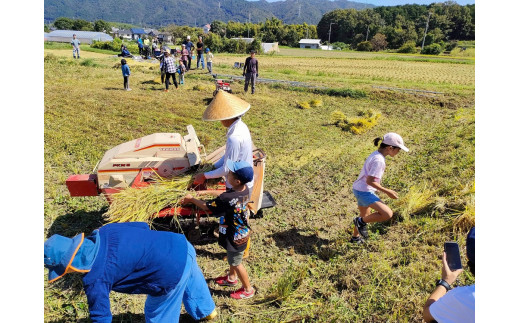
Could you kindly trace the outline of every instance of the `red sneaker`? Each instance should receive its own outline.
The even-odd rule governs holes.
[[[228,275],[224,276],[222,276],[215,279],[215,283],[221,286],[236,286],[238,283],[238,279],[237,279],[234,281],[230,281]]]
[[[230,297],[236,299],[247,299],[253,297],[255,293],[255,291],[253,288],[250,292],[246,292],[244,288],[243,287],[230,294]]]

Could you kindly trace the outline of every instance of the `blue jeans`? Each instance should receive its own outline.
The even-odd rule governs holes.
[[[145,318],[147,323],[175,322],[179,322],[181,307],[181,303],[183,303],[186,311],[197,321],[211,314],[215,307],[215,305],[204,277],[196,261],[196,254],[192,245],[188,242],[188,251],[185,269],[179,282],[175,288],[167,294],[162,296],[152,296],[148,295],[145,305]]]

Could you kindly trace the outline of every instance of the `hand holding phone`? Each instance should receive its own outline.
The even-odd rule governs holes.
[[[442,279],[451,285],[455,282],[459,274],[463,272],[458,245],[458,244],[454,242],[446,242],[444,248],[445,250],[443,256]]]
[[[464,268],[462,266],[459,248],[458,244],[455,242],[445,242],[444,247],[444,251],[446,252],[446,256],[449,269],[453,271]]]

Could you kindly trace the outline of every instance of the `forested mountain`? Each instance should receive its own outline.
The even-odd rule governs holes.
[[[359,9],[370,8],[374,6],[345,0],[291,0],[279,1],[270,3],[264,0],[257,1],[235,0],[130,0],[123,1],[115,0],[45,0],[44,9],[44,15],[45,21],[50,22],[59,17],[64,17],[94,21],[100,19],[107,21],[115,21],[144,26],[153,26],[158,27],[173,24],[179,25],[200,26],[215,20],[226,21],[230,20],[244,22],[250,18],[252,23],[263,22],[266,18],[277,17],[287,24],[300,24],[304,22],[311,24],[317,24],[325,13],[335,9],[344,9],[348,8]]]

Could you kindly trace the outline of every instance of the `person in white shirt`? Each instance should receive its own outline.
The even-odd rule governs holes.
[[[475,285],[452,288],[451,286],[456,280],[459,274],[463,272],[463,269],[458,269],[454,271],[450,270],[446,257],[445,251],[443,257],[443,263],[441,280],[437,281],[435,289],[428,299],[423,309],[423,318],[426,322],[451,323],[470,323],[475,322]],[[468,266],[472,274],[475,275],[475,228],[473,227],[468,233],[466,241],[466,247],[468,262]]]
[[[386,194],[393,199],[397,199],[399,195],[394,191],[384,187],[380,184],[386,166],[385,161],[385,156],[395,157],[401,149],[407,152],[410,150],[404,144],[402,137],[395,133],[387,133],[382,137],[374,139],[374,145],[377,147],[380,141],[379,148],[370,155],[366,160],[357,180],[353,183],[353,193],[357,200],[360,216],[354,219],[355,228],[350,242],[355,243],[360,243],[368,237],[367,223],[382,222],[389,220],[393,215],[392,210],[385,204],[380,199],[374,192],[380,191]],[[370,209],[376,210],[371,214]]]
[[[212,60],[214,56],[208,47],[207,49],[206,47],[206,58],[207,68],[209,73],[212,74]]]
[[[226,165],[227,159],[233,162],[240,161],[244,161],[248,163],[253,167],[252,139],[248,127],[240,118],[250,109],[250,104],[243,100],[227,92],[219,90],[212,101],[205,111],[203,116],[203,120],[208,121],[220,121],[223,126],[227,128],[227,137],[225,153],[220,160],[214,164],[214,170],[197,175],[194,180],[193,185],[201,185],[207,179],[225,177],[229,171]],[[247,184],[250,192],[252,191],[254,179]],[[226,180],[226,189],[232,188]]]

